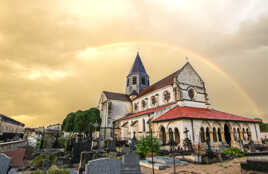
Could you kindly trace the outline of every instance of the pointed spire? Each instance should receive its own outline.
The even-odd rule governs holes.
[[[140,57],[139,53],[138,51],[135,59],[135,60],[133,64],[130,72],[129,75],[137,73],[143,73],[147,74],[143,64]]]

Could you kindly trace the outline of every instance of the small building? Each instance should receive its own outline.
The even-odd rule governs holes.
[[[2,114],[0,114],[0,140],[6,140],[11,139],[17,137],[18,137],[22,138],[24,133],[24,126],[26,125],[9,117]]]
[[[197,72],[189,62],[173,73],[151,85],[150,80],[138,53],[127,78],[126,83],[126,93],[120,93],[103,91],[99,101],[99,108],[102,122],[100,135],[106,138],[112,138],[115,136],[121,140],[127,140],[136,136],[138,139],[148,134],[151,126],[147,123],[151,123],[153,135],[157,137],[161,140],[161,144],[165,146],[169,144],[169,138],[172,134],[177,145],[182,147],[184,138],[188,137],[194,146],[205,144],[207,140],[214,146],[220,146],[223,141],[230,145],[240,147],[239,142],[247,143],[252,140],[256,143],[261,143],[261,137],[259,124],[261,122],[258,120],[224,112],[211,108],[209,101],[208,93],[205,83]]]
[[[52,130],[61,131],[61,124],[57,123],[59,124],[54,124],[47,126],[47,128],[48,130]]]

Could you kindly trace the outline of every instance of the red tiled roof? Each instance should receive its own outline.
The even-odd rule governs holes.
[[[168,85],[172,85],[173,81],[173,77],[175,76],[177,72],[175,72],[159,81],[148,87],[144,89],[138,94],[137,98],[138,98],[148,93],[153,91],[164,87]]]
[[[154,108],[148,109],[144,111],[139,112],[127,115],[119,119],[119,120],[123,120],[132,118],[140,116],[146,114],[152,113],[167,107],[175,103],[170,103],[172,104],[169,104],[161,106]]]
[[[124,94],[111,92],[105,91],[103,91],[103,92],[108,99],[118,100],[125,101],[130,101],[129,97],[128,96]]]
[[[218,111],[211,109],[202,108],[188,107],[184,106],[184,107],[177,106],[161,116],[154,120],[154,122],[161,121],[178,119],[187,118],[202,119],[221,120],[241,121],[250,122],[260,122],[257,120],[253,119],[235,115],[223,112]]]
[[[190,63],[187,62],[184,66],[177,71],[171,74],[157,82],[150,86],[144,89],[140,92],[136,98],[138,98],[146,94],[158,89],[162,88],[166,86],[174,84],[173,83],[173,78],[177,76],[184,68],[185,67]]]

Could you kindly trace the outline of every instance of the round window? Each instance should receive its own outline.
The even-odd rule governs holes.
[[[191,100],[194,98],[195,94],[194,88],[193,90],[192,88],[188,90],[188,94]]]

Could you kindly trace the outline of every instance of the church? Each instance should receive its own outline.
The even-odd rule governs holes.
[[[120,140],[127,140],[135,137],[139,139],[149,134],[151,128],[153,136],[158,138],[163,146],[168,146],[170,134],[177,145],[182,147],[183,141],[186,137],[190,139],[194,147],[204,144],[208,141],[215,147],[219,146],[224,142],[234,147],[240,147],[239,142],[247,143],[252,140],[255,143],[260,143],[261,139],[259,121],[257,120],[220,111],[211,108],[205,83],[189,62],[173,73],[151,85],[150,84],[150,79],[143,64],[138,52],[129,73],[126,78],[126,86],[125,93],[120,93],[103,91],[100,98],[98,106],[100,111],[102,122],[100,135],[107,140],[115,137]]]

